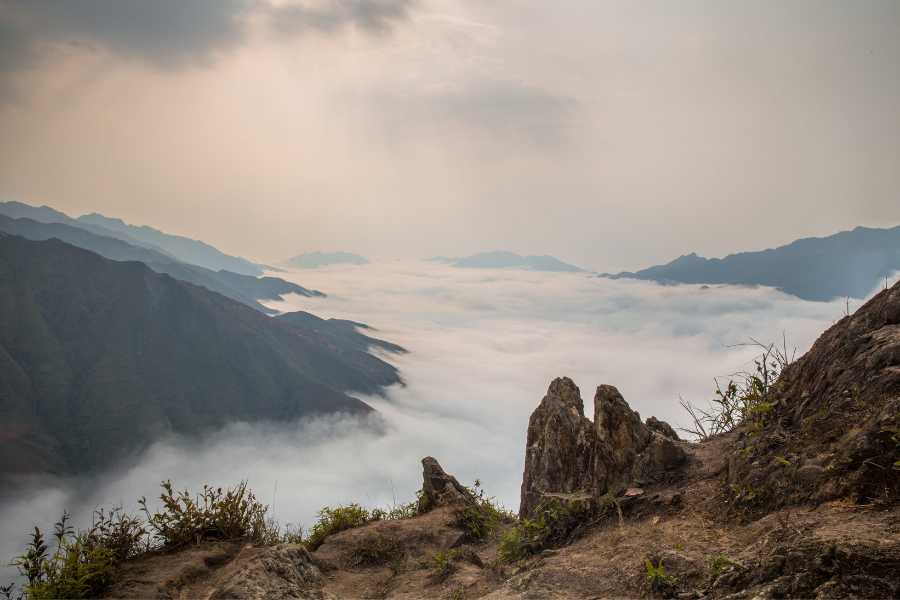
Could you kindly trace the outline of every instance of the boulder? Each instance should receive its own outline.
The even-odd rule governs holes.
[[[652,416],[646,420],[645,425],[650,429],[668,438],[678,441],[680,439],[676,432],[667,422],[660,420]]]
[[[422,509],[430,509],[443,506],[452,506],[464,504],[474,501],[472,492],[459,483],[454,476],[447,474],[435,458],[429,456],[422,459],[423,471],[423,504]]]

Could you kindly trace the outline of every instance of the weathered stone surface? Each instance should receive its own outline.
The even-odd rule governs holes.
[[[473,501],[472,493],[457,481],[455,477],[446,473],[436,459],[432,457],[426,457],[421,460],[423,467],[423,494],[425,502],[424,508],[430,509],[435,507],[457,505]]]
[[[579,389],[571,379],[564,377],[553,381],[541,403],[531,416],[528,426],[525,465],[521,491],[520,516],[529,515],[540,502],[543,492],[569,493],[591,491],[595,488],[595,456],[598,449],[597,438],[590,420],[584,416],[584,408]]]
[[[529,516],[543,498],[563,494],[581,494],[596,498],[607,493],[621,491],[631,483],[643,484],[661,480],[675,474],[687,456],[677,440],[658,432],[641,422],[640,415],[632,410],[616,388],[608,385],[598,386],[595,398],[593,423],[585,417],[583,404],[578,387],[569,378],[559,378],[552,382],[546,396],[530,418],[520,505],[520,516]],[[669,425],[654,419],[656,426],[665,429]]]
[[[307,550],[301,546],[284,544],[272,547],[247,547],[231,562],[215,574],[201,597],[213,599],[240,599],[291,598],[318,600],[328,598],[321,589],[322,579],[320,571],[313,563]]]
[[[680,439],[676,432],[667,422],[660,420],[653,416],[651,416],[646,420],[645,425],[650,429],[666,437],[677,441]]]

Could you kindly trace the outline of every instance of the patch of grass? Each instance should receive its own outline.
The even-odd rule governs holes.
[[[361,526],[373,521],[372,515],[368,510],[357,504],[353,503],[345,506],[329,507],[323,507],[318,514],[318,520],[311,529],[305,543],[310,551],[314,551],[320,547],[327,537],[341,531]]]
[[[649,558],[645,558],[644,564],[645,570],[645,579],[651,591],[667,595],[671,594],[677,584],[677,578],[667,573],[661,559],[654,565],[653,561]]]
[[[708,560],[710,573],[710,579],[714,581],[716,579],[726,570],[734,566],[740,566],[738,563],[725,555],[719,554],[710,557]]]
[[[403,548],[399,541],[395,539],[383,536],[374,536],[363,541],[355,548],[350,557],[349,561],[350,567],[376,566],[395,563],[399,561],[403,556]]]
[[[481,485],[480,480],[475,480],[473,487],[468,488],[475,502],[466,505],[460,512],[456,523],[458,527],[464,530],[468,541],[481,541],[493,534],[502,523],[515,521],[515,517],[511,512],[499,505],[493,497],[487,496]]]
[[[502,563],[511,563],[521,560],[546,548],[564,543],[570,539],[574,532],[592,516],[588,510],[577,505],[557,500],[549,500],[541,503],[536,509],[533,517],[521,519],[516,525],[501,538],[498,547],[498,557]]]
[[[436,553],[432,558],[432,578],[439,581],[445,580],[455,569],[455,561],[459,558],[460,554],[459,550],[455,549],[449,550]]]

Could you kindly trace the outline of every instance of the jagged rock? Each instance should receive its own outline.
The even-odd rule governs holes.
[[[584,416],[584,408],[579,389],[571,379],[565,377],[554,379],[540,404],[530,417],[527,435],[525,466],[521,491],[520,516],[528,516],[540,502],[544,492],[555,492],[566,493],[592,491],[595,486],[595,456],[598,449],[597,437],[590,420]]]
[[[473,501],[472,493],[457,481],[455,477],[446,473],[436,459],[432,457],[426,457],[421,460],[423,467],[423,488],[424,508],[430,509],[435,507],[457,505]]]
[[[561,494],[584,495],[594,498],[624,489],[630,482],[647,483],[668,477],[685,461],[686,455],[676,440],[655,431],[641,422],[640,415],[632,410],[616,388],[608,385],[599,386],[595,395],[593,423],[584,416],[584,408],[578,387],[569,378],[559,378],[552,382],[546,396],[530,418],[520,505],[520,516],[529,516],[544,498]]]
[[[226,599],[236,599],[295,598],[307,600],[318,600],[331,597],[325,595],[321,589],[322,577],[320,571],[313,563],[307,550],[300,545],[285,545],[270,547],[247,547],[231,562],[215,574],[203,596],[211,600]]]
[[[660,420],[653,416],[651,416],[646,420],[645,425],[650,429],[666,437],[677,441],[680,439],[676,432],[667,422]]]

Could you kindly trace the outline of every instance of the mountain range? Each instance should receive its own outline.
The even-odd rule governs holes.
[[[354,322],[322,320],[305,313],[269,317],[220,294],[155,271],[141,262],[112,260],[56,239],[34,241],[0,232],[0,458],[0,474],[52,472],[74,474],[97,470],[141,449],[164,431],[193,434],[234,421],[284,421],[316,414],[340,412],[365,415],[372,408],[347,393],[373,394],[401,381],[396,368],[367,352],[371,345],[387,352],[403,352],[403,348],[362,335]]]
[[[29,218],[39,222],[64,224],[81,228],[106,237],[112,237],[133,245],[150,249],[169,256],[183,262],[203,267],[214,271],[225,270],[235,273],[253,276],[263,275],[263,267],[243,258],[228,255],[202,241],[165,233],[151,227],[130,225],[120,219],[112,218],[96,213],[81,216],[76,219],[48,206],[37,207],[19,202],[0,202],[0,213],[13,218]]]
[[[552,256],[546,255],[532,255],[524,256],[508,251],[489,251],[475,254],[461,258],[451,258],[439,257],[431,260],[438,262],[443,262],[459,268],[512,269],[519,269],[549,272],[583,272],[581,268],[564,262]]]
[[[83,223],[47,207],[36,208],[16,203],[0,204],[0,231],[34,240],[58,239],[117,261],[140,261],[159,273],[166,273],[177,279],[201,286],[269,314],[277,312],[264,306],[260,301],[279,300],[286,294],[292,293],[307,297],[324,296],[322,292],[305,288],[278,278],[270,277],[258,277],[222,270],[216,271],[176,259],[172,255],[153,245],[136,245],[125,240],[133,240],[132,236],[115,237],[116,233],[99,226]],[[6,215],[4,211],[19,214],[27,213],[39,218],[49,220],[43,222],[27,217],[13,218]],[[32,210],[23,210],[19,207],[25,207]]]
[[[317,251],[301,254],[293,257],[285,261],[285,265],[294,268],[311,269],[334,265],[361,265],[368,264],[369,260],[360,255],[348,252],[321,252]]]
[[[614,279],[626,278],[656,281],[663,283],[761,285],[772,287],[806,300],[826,301],[841,297],[864,298],[887,278],[900,270],[900,226],[886,229],[861,227],[824,237],[804,238],[773,249],[732,254],[722,258],[705,258],[693,253],[682,256],[668,263],[637,271],[601,275]]]

